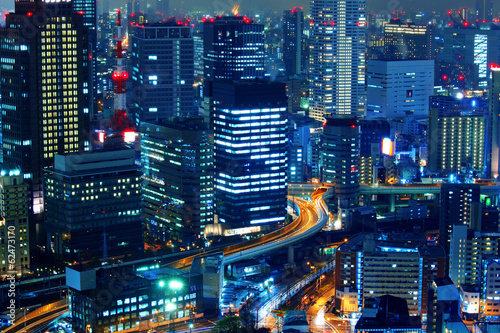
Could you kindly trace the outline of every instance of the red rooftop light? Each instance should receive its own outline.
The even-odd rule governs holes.
[[[492,63],[490,65],[490,69],[500,69],[500,65]]]
[[[459,75],[458,79],[460,80],[464,80],[464,76],[463,75]]]
[[[451,9],[450,11],[449,9],[447,12],[448,15],[451,15],[452,13]]]
[[[448,80],[448,76],[447,75],[443,75],[442,78],[444,81]]]
[[[27,16],[31,16],[34,14],[31,12],[29,12],[28,11]]]
[[[202,18],[202,22],[206,22],[207,19],[204,17]]]
[[[209,21],[213,23],[215,21],[214,18],[210,18],[210,20]]]
[[[466,28],[467,27],[469,26],[469,22],[468,21],[464,21],[463,24]]]

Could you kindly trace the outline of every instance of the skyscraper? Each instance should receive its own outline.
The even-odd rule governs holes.
[[[132,114],[131,119],[136,126],[140,126],[140,123],[166,119],[170,117],[193,114],[195,109],[193,83],[194,79],[194,53],[191,27],[185,25],[181,22],[169,22],[158,24],[137,24],[132,27],[132,36],[131,40],[132,50],[131,58],[132,68]]]
[[[273,229],[278,222],[283,222],[286,214],[287,176],[287,131],[287,101],[284,83],[260,81],[214,82],[214,109],[215,157],[215,194],[216,210],[219,222],[224,223],[230,228],[255,227],[255,232]]]
[[[500,171],[500,92],[500,66],[496,65],[490,65],[490,85],[489,104],[488,125],[486,130],[487,136],[485,141],[486,145],[486,158],[487,176],[489,177],[498,178]]]
[[[439,230],[439,242],[445,249],[448,253],[450,248],[450,238],[452,230],[454,224],[463,224],[469,226],[473,215],[473,204],[479,203],[480,188],[478,184],[460,184],[446,183],[441,186]]]
[[[386,118],[403,118],[410,114],[414,115],[418,119],[422,119],[428,117],[429,107],[429,97],[433,94],[434,78],[434,60],[367,60],[367,118],[379,117]]]
[[[432,26],[418,25],[406,23],[403,23],[399,20],[392,20],[391,22],[384,25],[384,47],[385,59],[395,60],[408,59],[422,60],[429,59],[433,59],[433,45],[434,39],[433,28]]]
[[[189,118],[185,119],[172,119],[173,121],[157,123],[143,123],[141,130],[141,155],[143,170],[143,202],[145,221],[151,236],[160,241],[172,241],[185,247],[190,245],[197,237],[202,236],[206,225],[213,224],[214,205],[213,200],[213,178],[214,174],[213,157],[213,146],[210,140],[208,126],[199,118]]]
[[[461,104],[460,101],[448,96],[431,96],[431,105],[428,123],[428,170],[432,172],[465,173],[469,171],[475,171],[481,174],[484,169],[486,120],[484,116],[472,115],[463,115],[457,113],[456,106]],[[446,109],[447,104],[450,108]]]
[[[457,25],[450,28],[444,29],[444,50],[443,54],[445,63],[460,63],[464,65],[471,65],[475,74],[468,76],[476,80],[472,83],[474,88],[486,89],[488,86],[488,81],[490,70],[489,66],[491,63],[500,64],[500,50],[494,46],[500,38],[500,27],[492,23],[480,24],[476,27]]]
[[[83,151],[89,149],[89,111],[92,102],[89,98],[90,81],[89,60],[89,44],[87,30],[83,23],[83,15],[73,12],[72,2],[46,2],[38,1],[15,1],[15,12],[7,15],[5,28],[0,29],[0,56],[7,62],[0,68],[2,105],[2,122],[4,166],[11,169],[18,168],[25,179],[31,179],[30,202],[34,214],[43,211],[42,179],[42,168],[54,165],[54,154]]]
[[[28,185],[18,170],[11,170],[9,171],[2,171],[0,178],[0,236],[2,240],[0,247],[0,252],[3,260],[0,263],[0,275],[5,276],[14,270],[14,275],[21,275],[29,272],[30,264],[29,227],[28,220],[29,212]]]
[[[45,215],[47,235],[47,249],[61,257],[71,261],[79,259],[88,260],[126,254],[143,252],[143,237],[141,197],[141,172],[135,162],[135,153],[133,149],[114,150],[88,153],[56,155],[54,168],[45,169],[45,190],[46,210]]]
[[[323,151],[323,171],[322,178],[324,182],[335,184],[335,198],[337,201],[335,205],[339,210],[352,208],[359,206],[359,184],[360,144],[360,128],[355,118],[342,118],[340,119],[328,118],[324,126]],[[343,224],[342,229],[347,229],[351,226]]]
[[[210,97],[212,89],[211,87],[213,80],[228,79],[233,80],[263,78],[264,74],[264,25],[255,23],[247,17],[227,16],[219,16],[214,18],[206,19],[203,26],[204,56],[204,74],[205,84],[204,95]]]
[[[307,58],[303,43],[304,37],[304,13],[301,6],[300,8],[294,7],[293,9],[284,11],[283,18],[283,60],[285,64],[286,72],[286,76],[291,76],[305,72]]]
[[[327,114],[349,116],[362,115],[365,111],[365,62],[366,0],[311,0],[310,54],[309,63],[309,113],[310,117],[323,121]]]
[[[493,18],[493,12],[494,8],[493,4],[493,0],[475,0],[476,9],[477,15],[477,19],[482,20],[491,21]]]

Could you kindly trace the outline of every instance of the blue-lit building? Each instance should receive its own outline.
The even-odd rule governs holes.
[[[353,208],[359,206],[359,174],[360,152],[360,127],[355,118],[328,118],[324,126],[323,139],[323,172],[322,177],[323,181],[335,185],[336,202],[334,204],[339,210],[339,215],[341,215],[341,209]],[[343,224],[342,229],[350,228]]]
[[[490,22],[486,23],[477,23],[478,26],[471,26],[455,25],[451,28],[444,29],[444,50],[443,54],[445,63],[456,63],[458,60],[461,64],[473,66],[475,73],[472,75],[476,82],[471,82],[474,88],[484,89],[488,87],[488,80],[490,72],[489,64],[493,63],[498,64],[500,61],[500,50],[496,46],[500,37],[500,27],[496,24]]]
[[[212,96],[212,88],[211,84],[214,80],[227,79],[232,80],[264,78],[264,26],[261,24],[257,24],[252,20],[246,17],[240,16],[222,16],[211,18],[205,21],[203,26],[204,58],[204,62],[205,96]]]
[[[151,236],[161,241],[171,241],[184,247],[190,246],[193,241],[203,235],[205,225],[213,223],[214,216],[213,189],[213,177],[214,173],[213,158],[213,145],[210,139],[210,131],[201,118],[186,118],[168,122],[156,123],[143,123],[141,130],[141,157],[143,169],[143,202],[145,222]]]
[[[304,23],[304,13],[301,6],[300,8],[294,7],[293,9],[284,11],[283,18],[283,62],[285,63],[286,75],[291,76],[298,74],[304,73],[307,67],[307,53],[305,48]]]
[[[284,83],[260,81],[244,82],[245,81],[233,82],[215,82],[213,86],[215,150],[215,193],[216,211],[219,223],[226,223],[229,228],[260,227],[261,231],[272,229],[279,223],[285,220],[286,210],[288,152],[287,101]]]
[[[193,83],[194,79],[194,55],[192,31],[190,27],[178,22],[169,22],[154,24],[137,24],[131,28],[131,36],[132,96],[131,120],[137,127],[143,122],[162,120],[170,117],[194,114],[195,109]]]

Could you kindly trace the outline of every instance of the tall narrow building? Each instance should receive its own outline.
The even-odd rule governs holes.
[[[486,157],[487,177],[498,178],[500,171],[500,66],[496,65],[490,65],[490,88],[489,105],[488,124],[486,130],[486,134],[487,136],[485,141],[486,149]]]
[[[192,115],[195,111],[194,92],[193,88],[194,78],[194,47],[191,27],[179,22],[167,22],[169,23],[136,25],[131,27],[132,35],[131,39],[132,51],[131,55],[132,73],[132,105],[130,118],[138,128],[142,122],[161,121],[175,116]]]
[[[288,144],[287,133],[287,99],[284,83],[260,81],[216,82],[214,86],[214,123],[215,145],[215,199],[218,221],[226,224],[228,229],[235,229],[253,227],[244,232],[255,232],[273,230],[277,224],[284,221],[286,215],[287,173],[288,162],[287,157]]]
[[[350,116],[363,115],[366,107],[365,77],[366,13],[366,0],[311,0],[309,76],[309,113],[310,117],[323,121],[326,115],[343,116]]]
[[[83,22],[83,15],[73,12],[72,1],[64,2],[24,1],[15,1],[15,13],[7,14],[5,27],[0,30],[0,56],[5,62],[0,69],[1,80],[3,149],[4,167],[11,169],[19,169],[24,178],[30,180],[30,203],[33,214],[43,212],[42,175],[42,168],[52,166],[55,154],[77,152],[89,149],[89,112],[92,102],[89,97],[90,84],[88,32]]]
[[[292,76],[297,74],[301,74],[305,71],[307,58],[306,57],[306,53],[304,49],[304,13],[302,7],[294,7],[293,9],[284,11],[283,18],[283,60],[285,64],[286,76]]]
[[[322,178],[325,183],[335,184],[335,206],[339,211],[339,216],[342,216],[342,210],[357,207],[359,204],[359,185],[360,175],[359,171],[360,157],[360,127],[355,118],[343,118],[339,119],[329,118],[324,125],[323,150],[323,171]],[[351,227],[342,219],[342,229],[348,229]]]

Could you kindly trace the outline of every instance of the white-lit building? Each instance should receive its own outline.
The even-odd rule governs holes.
[[[287,198],[288,138],[287,100],[284,82],[248,81],[214,82],[213,89],[214,108],[213,113],[215,149],[215,207],[219,223],[226,223],[227,229],[235,229],[245,227],[253,227],[254,232],[274,229],[278,223],[283,223],[286,216]]]
[[[311,0],[310,7],[311,16],[310,29],[309,84],[309,113],[312,118],[323,121],[326,114],[352,116],[364,114],[366,98],[365,85],[366,8],[366,0]]]
[[[412,115],[416,118],[427,118],[429,110],[429,97],[433,95],[434,79],[434,60],[396,60],[392,61],[384,60],[367,60],[367,117],[370,118],[380,117],[385,118],[403,118],[408,115]]]

